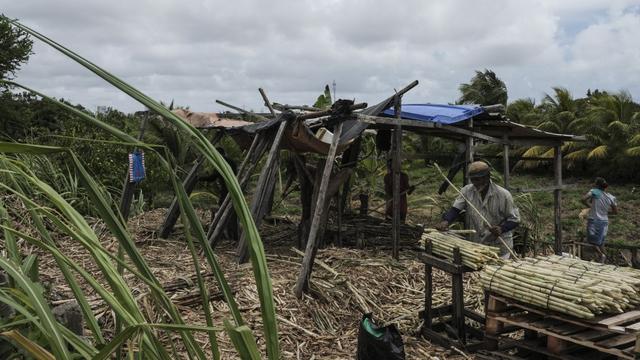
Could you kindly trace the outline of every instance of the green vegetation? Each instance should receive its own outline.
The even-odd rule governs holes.
[[[74,151],[68,148],[9,142],[0,143],[2,170],[1,192],[5,198],[12,197],[18,206],[0,207],[0,217],[4,234],[6,257],[0,257],[0,266],[10,277],[9,287],[2,288],[0,300],[14,308],[18,315],[0,324],[0,332],[24,351],[40,358],[70,359],[75,358],[108,358],[125,344],[130,356],[140,358],[163,359],[177,358],[175,340],[163,341],[163,333],[174,332],[180,335],[180,348],[191,358],[200,359],[207,358],[202,345],[194,340],[193,331],[208,332],[212,358],[219,358],[213,315],[210,311],[208,291],[202,276],[196,245],[205,251],[208,269],[213,272],[230,310],[231,319],[224,319],[226,329],[242,358],[255,358],[257,346],[251,332],[245,325],[223,273],[209,245],[203,228],[172,164],[174,159],[166,147],[149,145],[138,141],[130,135],[82,110],[15,83],[3,81],[8,86],[19,87],[54,104],[84,123],[107,134],[113,144],[142,148],[155,155],[178,197],[185,234],[193,258],[207,326],[186,324],[135,245],[123,219],[114,209],[116,205],[101,185],[88,172]],[[236,179],[229,166],[204,135],[180,119],[163,106],[102,69],[50,39],[14,21],[14,26],[46,43],[93,72],[161,116],[185,136],[187,140],[223,178],[231,196],[236,212],[245,232],[256,281],[262,316],[267,355],[272,360],[280,357],[272,289],[261,240]],[[94,339],[89,345],[76,335],[71,334],[54,319],[41,287],[29,277],[31,267],[23,265],[30,256],[21,253],[17,243],[18,238],[54,257],[80,306]],[[20,159],[24,156],[38,156],[64,154],[91,201],[92,211],[97,214],[117,241],[122,253],[117,256],[104,247],[94,229],[80,213],[56,190],[40,178]],[[112,339],[104,339],[76,276],[91,287],[115,314],[117,322],[123,327]],[[53,235],[70,237],[84,247],[98,267],[103,279],[97,280],[58,248]],[[144,282],[148,287],[150,304],[160,312],[159,317],[150,313],[136,299],[124,280],[122,269]],[[39,343],[17,336],[15,331],[27,328],[40,330]],[[29,218],[25,216],[23,209],[28,210]],[[19,220],[25,224],[15,224]]]

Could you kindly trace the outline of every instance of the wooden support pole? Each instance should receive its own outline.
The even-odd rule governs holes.
[[[463,273],[461,272],[451,273],[452,281],[452,291],[453,317],[452,322],[457,331],[457,335],[459,340],[462,344],[466,344],[466,330],[465,325],[464,304],[463,281]],[[460,249],[456,247],[453,252],[453,263],[461,266],[462,264]]]
[[[392,209],[392,255],[394,259],[398,260],[399,256],[399,240],[400,216],[400,192],[401,170],[401,165],[400,161],[402,144],[402,130],[399,122],[395,125],[392,152],[393,157],[392,166],[392,190],[393,194]],[[401,120],[401,97],[396,97],[394,106],[396,119]]]
[[[463,181],[465,186],[470,183],[468,175],[468,166],[472,163],[474,159],[473,152],[474,141],[472,136],[465,136],[465,163],[463,169]],[[468,119],[468,127],[471,131],[473,128],[473,119]]]
[[[158,236],[161,238],[167,238],[172,231],[180,215],[180,209],[177,196],[174,197],[165,217],[165,219],[158,232]],[[205,161],[205,159],[201,154],[196,160],[194,164],[183,181],[183,186],[187,195],[191,194],[197,184],[198,178],[198,171]],[[212,145],[216,144],[221,140],[224,135],[224,131],[219,131],[211,141]]]
[[[463,166],[463,181],[464,185],[470,184],[470,181],[468,173],[468,168],[470,164],[474,161],[473,151],[473,147],[474,143],[473,137],[467,136],[465,139],[465,162]],[[465,229],[469,229],[471,226],[471,221],[469,212],[467,211],[464,218],[464,223]],[[468,119],[468,127],[471,131],[473,127],[473,119]]]
[[[505,190],[510,188],[510,172],[509,155],[509,151],[508,136],[504,134],[503,138],[504,142],[505,142],[503,146],[503,176]]]
[[[425,263],[425,298],[424,321],[424,326],[428,329],[432,329],[432,320],[433,322],[432,310],[433,278],[433,266],[429,264]],[[428,255],[432,255],[432,244],[430,240],[425,244],[425,251]]]
[[[555,252],[558,256],[562,254],[562,236],[561,213],[562,189],[561,191],[562,181],[562,158],[561,145],[559,144],[554,147],[554,170],[555,186],[559,188],[554,191],[554,219],[555,241]]]
[[[245,188],[251,175],[259,160],[262,156],[266,148],[268,141],[261,132],[255,135],[255,136],[251,146],[247,152],[243,161],[238,171],[237,177],[239,178],[239,183],[242,191]],[[216,246],[222,233],[234,210],[231,201],[231,196],[227,194],[215,215],[210,227],[207,235],[212,248]]]
[[[340,137],[342,132],[343,123],[342,121],[337,124],[333,137],[331,145],[326,159],[324,168],[319,186],[316,202],[309,233],[302,265],[302,268],[296,283],[295,293],[298,298],[301,298],[303,294],[308,288],[309,279],[311,274],[315,256],[317,251],[317,238],[320,222],[325,205],[325,198],[333,165],[334,159],[335,158]]]
[[[124,180],[123,187],[122,196],[119,208],[121,214],[126,223],[128,219],[130,214],[130,209],[136,187],[136,183],[130,182],[128,170]],[[138,135],[138,139],[140,142],[143,138],[146,126],[148,119],[146,115],[142,120],[140,127],[140,131]]]
[[[165,218],[158,232],[158,237],[163,238],[167,238],[171,233],[180,213],[180,209],[177,197],[175,195],[165,217]],[[205,161],[204,157],[202,155],[197,158],[189,172],[183,181],[183,186],[188,196],[191,193],[195,187],[198,179],[198,172],[200,168]]]
[[[496,319],[495,316],[506,310],[506,304],[496,298],[490,294],[485,293],[485,312],[486,316],[485,325],[485,350],[498,350],[498,336],[501,334],[504,327],[504,323]]]
[[[260,226],[263,217],[267,209],[266,207],[269,202],[269,198],[275,186],[275,176],[277,172],[279,157],[279,148],[286,128],[288,124],[287,118],[292,113],[281,113],[278,118],[281,121],[265,163],[261,172],[251,204],[252,215],[257,228]],[[248,259],[248,251],[244,231],[239,242],[237,250],[238,254],[238,263],[245,263]],[[259,89],[262,96],[269,108],[273,111],[269,102],[263,90]]]

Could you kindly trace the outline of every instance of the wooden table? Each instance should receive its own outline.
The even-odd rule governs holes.
[[[463,288],[464,274],[475,270],[463,265],[459,249],[455,248],[453,254],[453,261],[433,255],[431,242],[427,241],[425,245],[425,253],[417,255],[425,265],[425,308],[420,314],[424,321],[421,331],[422,336],[434,343],[447,347],[454,346],[471,350],[483,343],[479,341],[471,342],[471,337],[479,340],[483,340],[483,332],[481,328],[471,326],[465,322],[466,318],[474,320],[482,326],[484,322],[484,315],[464,308],[464,292]],[[432,304],[433,284],[433,267],[443,271],[451,276],[452,282],[452,303],[433,308]]]

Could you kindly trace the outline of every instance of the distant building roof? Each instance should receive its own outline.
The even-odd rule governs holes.
[[[177,109],[172,111],[175,114],[184,119],[194,127],[203,129],[210,128],[235,128],[245,126],[253,123],[245,121],[225,118],[220,118],[217,113],[194,112],[183,109]]]

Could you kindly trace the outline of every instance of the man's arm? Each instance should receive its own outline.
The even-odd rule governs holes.
[[[452,206],[443,216],[441,222],[436,225],[436,229],[443,231],[447,230],[450,224],[457,218],[461,211],[466,208],[466,202],[463,196],[459,195],[454,202]],[[465,187],[461,191],[463,194],[465,191]]]
[[[581,199],[581,201],[585,206],[590,207],[591,207],[591,197],[592,199],[591,191],[588,191]]]

